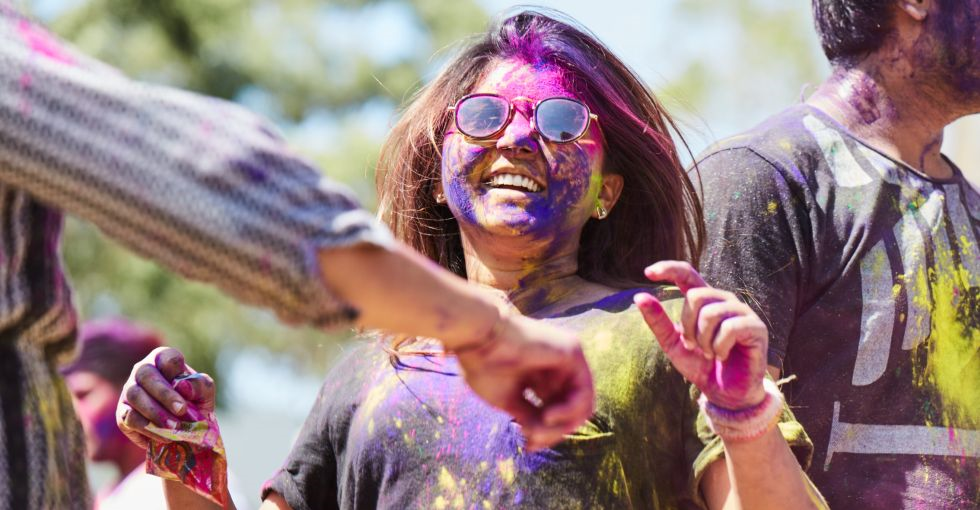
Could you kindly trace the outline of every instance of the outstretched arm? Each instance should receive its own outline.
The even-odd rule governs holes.
[[[401,333],[437,337],[458,352],[469,383],[482,398],[522,420],[534,446],[553,443],[592,414],[592,381],[577,340],[568,333],[516,317],[501,317],[491,300],[399,244],[347,192],[292,153],[268,122],[233,104],[178,90],[135,82],[79,52],[0,2],[0,183],[25,192],[44,203],[91,221],[119,242],[189,278],[212,283],[241,301],[271,308],[284,320],[323,327],[341,325],[359,317],[361,325]],[[533,407],[522,397],[525,387],[535,390],[545,405]],[[485,342],[485,349],[459,349],[474,343]]]

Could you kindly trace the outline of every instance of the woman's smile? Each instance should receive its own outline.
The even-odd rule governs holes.
[[[473,92],[495,94],[515,101],[513,116],[504,129],[491,139],[475,140],[454,131],[447,132],[443,149],[442,182],[447,202],[462,229],[502,235],[530,235],[536,239],[577,234],[589,219],[601,184],[603,151],[598,128],[593,126],[578,140],[568,143],[545,142],[532,126],[533,104],[522,99],[540,100],[553,97],[576,98],[576,94],[563,84],[560,72],[551,67],[531,64],[516,60],[505,60],[496,65]]]

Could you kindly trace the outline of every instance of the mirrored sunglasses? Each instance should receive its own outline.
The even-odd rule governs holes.
[[[557,143],[569,143],[579,139],[587,132],[591,121],[598,121],[598,117],[583,103],[575,99],[564,97],[550,97],[534,103],[530,127],[546,140]],[[514,102],[496,94],[480,93],[465,96],[448,109],[454,113],[456,130],[469,137],[475,139],[488,139],[499,135],[512,120],[516,109]],[[519,97],[513,101],[530,99]]]

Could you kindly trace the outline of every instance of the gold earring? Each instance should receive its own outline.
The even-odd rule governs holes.
[[[446,203],[446,199],[444,194],[443,193],[439,193],[435,195],[435,200],[437,204],[444,204]]]
[[[608,216],[608,211],[601,205],[597,205],[596,210],[598,219],[602,220]]]

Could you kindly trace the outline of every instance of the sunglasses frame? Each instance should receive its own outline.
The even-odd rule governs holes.
[[[591,111],[587,104],[577,99],[563,96],[554,96],[535,101],[529,97],[520,96],[510,99],[496,93],[476,93],[463,96],[454,104],[447,107],[447,111],[452,112],[454,117],[454,124],[457,130],[468,138],[475,140],[488,140],[499,136],[510,124],[513,120],[516,110],[515,101],[533,102],[529,121],[532,132],[536,133],[543,139],[553,143],[572,143],[583,137],[588,131],[592,122],[598,122],[598,116]],[[570,140],[554,140],[538,130],[537,125],[538,106],[548,100],[561,99],[577,103],[585,109],[587,116],[585,125],[580,134]],[[493,97],[501,99],[508,104],[508,111],[506,119],[501,128],[490,134],[480,137],[472,136],[466,133],[459,125],[459,119],[456,113],[460,104],[465,101],[475,97]]]

